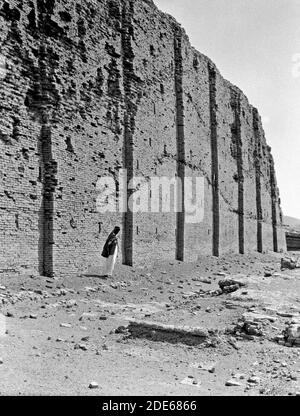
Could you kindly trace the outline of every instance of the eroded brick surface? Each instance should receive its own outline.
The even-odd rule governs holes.
[[[101,249],[107,235],[115,224],[121,225],[122,259],[127,264],[165,259],[195,260],[199,254],[214,254],[285,249],[285,239],[281,227],[282,216],[273,160],[265,139],[260,117],[240,90],[224,80],[214,64],[191,46],[185,32],[173,18],[160,12],[150,0],[88,0],[84,2],[73,0],[35,0],[15,1],[0,1],[0,52],[1,56],[0,89],[0,158],[1,170],[0,207],[0,261],[2,270],[35,269],[44,274],[69,273],[86,270],[90,265],[100,264]],[[203,176],[205,180],[204,221],[198,224],[187,224],[184,213],[98,213],[96,207],[98,177],[107,176],[118,179],[119,168],[127,168],[128,180],[139,175],[149,182],[151,176]]]

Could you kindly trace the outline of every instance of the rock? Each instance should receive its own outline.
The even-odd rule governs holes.
[[[79,330],[80,329],[84,331],[87,331],[88,328],[83,326],[79,326]]]
[[[0,290],[6,290],[6,287],[1,285],[0,286]]]
[[[14,317],[14,314],[10,312],[6,312],[6,317]]]
[[[205,364],[207,365],[200,363],[194,363],[189,365],[192,366],[190,367],[210,372],[210,373],[214,373],[215,371],[216,364],[215,363],[211,364]]]
[[[231,292],[237,290],[242,287],[246,287],[246,283],[240,280],[227,278],[228,279],[220,280],[218,283],[223,292]]]
[[[99,316],[99,320],[104,320],[102,321],[107,320],[107,317],[103,315],[101,316]]]
[[[297,269],[295,268],[299,267],[296,260],[294,258],[288,257],[286,257],[281,259],[281,270],[288,269]]]
[[[90,383],[89,386],[90,389],[95,389],[99,388],[99,386],[97,382],[94,381]]]
[[[210,279],[206,278],[203,278],[199,279],[199,282],[207,284],[211,284],[212,282]]]
[[[197,388],[201,387],[201,383],[202,382],[198,381],[192,377],[187,377],[180,382],[180,383],[184,385],[190,385],[188,386],[199,387]]]
[[[289,326],[287,326],[283,332],[283,334],[285,342],[290,344],[293,346],[300,346],[300,324],[289,324]]]
[[[71,324],[63,323],[62,324],[61,322],[60,327],[66,328],[70,328],[73,326]]]
[[[228,343],[232,346],[237,350],[241,349],[240,348],[236,341],[236,339],[232,337],[231,336],[228,340]]]
[[[66,307],[69,308],[76,306],[77,306],[77,301],[73,299],[69,300],[66,302]]]
[[[83,319],[94,320],[98,317],[98,314],[96,313],[84,313],[80,316],[79,321],[82,321]]]
[[[88,350],[88,346],[84,344],[75,344],[74,349],[80,349],[84,351],[87,351]]]
[[[30,319],[37,319],[37,315],[35,314],[30,314],[29,318],[30,316]]]
[[[128,330],[125,326],[122,326],[118,327],[115,331],[116,334],[123,334],[128,332]]]
[[[90,337],[88,336],[84,336],[86,337],[83,337],[82,336],[81,341],[86,341],[84,342],[88,341]]]
[[[3,359],[1,357],[0,360],[0,365],[4,363]]]
[[[272,316],[260,314],[252,312],[247,312],[243,314],[243,318],[245,321],[246,322],[260,322],[267,321],[274,322],[278,319],[277,318]]]
[[[246,378],[246,375],[242,373],[237,373],[233,375],[234,380],[235,379],[239,379],[242,380]]]
[[[241,386],[241,384],[234,379],[229,379],[231,380],[227,380],[225,384],[225,386]]]
[[[255,384],[259,384],[261,381],[262,380],[258,377],[256,376],[252,376],[248,378],[247,382]]]
[[[118,285],[117,284],[112,282],[110,285],[110,287],[112,287],[114,289],[118,289]]]

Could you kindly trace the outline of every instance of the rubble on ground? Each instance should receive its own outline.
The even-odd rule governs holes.
[[[226,278],[226,279],[221,280],[218,282],[219,286],[222,291],[222,293],[230,293],[234,292],[238,290],[242,287],[246,287],[246,283],[241,280],[234,279],[230,278]]]
[[[292,269],[300,268],[300,266],[296,259],[291,257],[285,257],[281,259],[281,270],[288,269],[294,270]]]
[[[296,323],[291,323],[287,326],[283,332],[284,342],[285,340],[285,345],[291,346],[300,347],[300,322]]]

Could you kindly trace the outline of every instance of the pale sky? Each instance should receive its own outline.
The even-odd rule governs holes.
[[[185,29],[193,46],[213,60],[224,77],[243,90],[252,105],[257,107],[262,117],[268,143],[272,148],[284,215],[288,215],[300,218],[300,0],[153,0],[161,10],[174,16]]]

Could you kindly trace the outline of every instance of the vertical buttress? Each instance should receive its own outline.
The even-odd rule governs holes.
[[[209,78],[210,111],[210,120],[211,142],[211,149],[212,171],[212,197],[213,225],[213,256],[219,256],[220,225],[220,217],[219,194],[219,175],[218,148],[217,125],[217,114],[216,91],[216,69],[209,64],[208,66]]]
[[[184,262],[184,244],[185,222],[184,192],[185,164],[185,148],[184,125],[184,113],[183,90],[183,74],[182,41],[182,33],[181,29],[176,27],[174,34],[174,48],[175,70],[175,84],[176,106],[176,132],[177,154],[177,176],[181,184],[181,188],[179,185],[178,191],[182,193],[178,196],[181,207],[181,211],[177,212],[176,225],[176,259]]]
[[[256,206],[257,228],[257,251],[261,253],[263,252],[262,229],[263,214],[262,211],[262,204],[261,181],[261,163],[260,161],[262,156],[261,147],[261,143],[259,129],[258,118],[258,114],[257,110],[253,107],[253,127],[255,142],[254,159],[255,169],[256,191]]]
[[[134,142],[135,120],[137,109],[139,83],[139,79],[134,72],[134,54],[132,46],[132,40],[134,36],[133,16],[134,16],[134,1],[124,1],[122,11],[122,33],[121,37],[122,51],[123,80],[124,98],[125,109],[124,114],[124,142],[123,153],[124,167],[127,172],[127,184],[128,186],[134,175],[134,168],[133,164],[134,156]],[[127,210],[123,216],[123,264],[133,266],[133,227],[134,215],[127,203]],[[129,201],[133,191],[127,186],[127,201]]]
[[[234,155],[236,159],[237,165],[238,198],[238,217],[239,253],[244,255],[245,237],[244,210],[244,183],[243,160],[243,150],[241,128],[241,108],[240,95],[235,91],[231,89],[231,106],[233,110],[234,114],[234,121],[231,127],[232,135],[232,143],[234,147]]]
[[[275,172],[274,165],[274,161],[272,155],[270,155],[270,176],[271,198],[271,207],[272,217],[273,239],[273,248],[274,252],[278,252],[278,248],[277,223],[277,201],[278,203],[277,194],[277,188]]]

